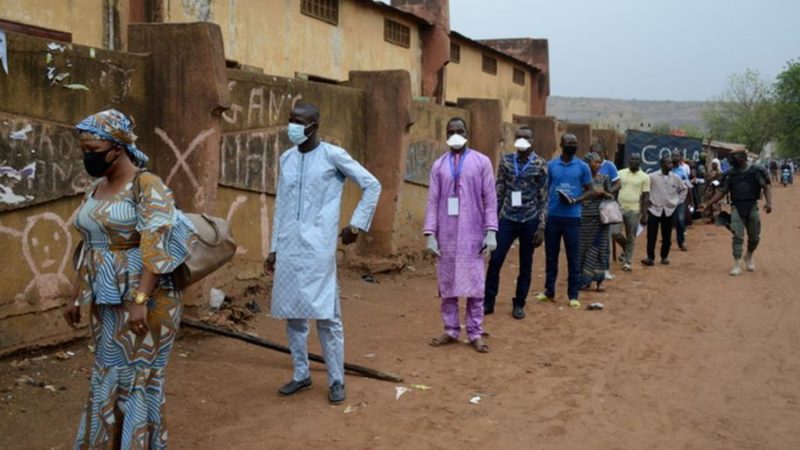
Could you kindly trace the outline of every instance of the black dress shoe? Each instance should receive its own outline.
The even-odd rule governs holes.
[[[663,265],[669,265],[670,263],[669,259],[667,258],[663,258],[660,263]]]
[[[650,266],[650,267],[654,266],[654,262],[653,260],[648,258],[649,259],[645,259],[641,260],[641,263],[646,266]]]
[[[488,307],[484,306],[484,315],[490,315],[494,313],[494,307]]]
[[[513,308],[512,315],[515,319],[520,320],[524,318],[525,316],[524,307],[522,306],[514,306]]]
[[[283,396],[290,396],[300,391],[311,387],[312,382],[310,377],[300,381],[292,381],[286,384],[279,389],[279,394]]]
[[[329,395],[329,402],[333,404],[338,404],[343,403],[346,397],[345,392],[345,388],[343,384],[339,382],[335,382],[330,388]]]

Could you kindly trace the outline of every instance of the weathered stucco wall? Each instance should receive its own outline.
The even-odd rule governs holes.
[[[63,1],[41,0],[0,0],[0,18],[8,20],[69,33],[73,34],[73,42],[100,48],[104,48],[103,25],[104,0],[77,0]]]
[[[0,71],[0,252],[4,256],[0,271],[3,288],[0,294],[0,354],[30,344],[67,338],[75,334],[61,319],[60,309],[73,290],[74,276],[71,266],[71,254],[79,238],[72,225],[74,214],[90,181],[83,168],[80,151],[74,140],[73,125],[90,113],[114,106],[143,120],[138,126],[147,128],[146,100],[148,96],[147,75],[150,60],[142,56],[117,53],[75,45],[48,47],[49,41],[8,32],[9,75]],[[148,133],[142,133],[142,148],[147,151]],[[65,88],[69,84],[82,84],[89,90]]]
[[[456,63],[452,61],[446,66],[446,98],[448,102],[456,103],[459,98],[478,98],[499,99],[502,106],[504,121],[511,121],[514,115],[530,115],[530,92],[531,78],[524,66],[517,66],[511,63],[509,59],[503,58],[494,53],[486,53],[497,60],[497,74],[491,74],[482,71],[482,65],[484,50],[478,46],[457,38],[451,38],[453,42],[460,46],[460,62]],[[521,67],[525,73],[525,86],[513,83],[513,67]]]
[[[413,95],[421,95],[421,41],[417,23],[396,15],[388,15],[374,7],[365,6],[362,1],[340,0],[339,23],[335,25],[301,14],[300,1],[271,0],[243,0],[221,1],[199,0],[166,0],[167,22],[211,21],[219,24],[224,35],[226,58],[245,64],[263,68],[266,73],[293,78],[297,73],[306,74],[342,81],[347,80],[349,71],[404,69],[411,74]],[[409,49],[384,41],[384,17],[388,17],[411,28]]]

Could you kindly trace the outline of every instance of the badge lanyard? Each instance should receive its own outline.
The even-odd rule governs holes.
[[[520,173],[524,174],[525,170],[529,167],[533,160],[532,156],[534,155],[529,156],[528,162],[524,165],[521,171],[519,170],[518,163],[518,156],[516,153],[514,156],[514,164],[515,174],[517,178],[520,176]]]
[[[455,158],[453,154],[450,155],[449,162],[450,167],[451,175],[454,180],[454,194],[457,198],[458,194],[458,183],[461,172],[462,172],[465,159],[469,150],[465,150],[461,156],[457,168],[455,167],[454,158]]]
[[[448,198],[448,216],[458,216],[460,208],[458,194],[458,186],[459,178],[463,168],[464,162],[468,152],[466,149],[461,156],[459,161],[458,168],[455,167],[454,159],[455,157],[452,153],[449,159],[451,175],[454,180],[453,184],[454,188],[454,195]]]
[[[518,155],[514,153],[514,168],[516,177],[515,180],[515,185],[517,180],[520,176],[520,173],[524,174],[526,169],[529,167],[533,160],[533,155],[530,155],[527,163],[523,167],[521,172],[518,165]],[[522,191],[511,191],[511,207],[522,207]]]

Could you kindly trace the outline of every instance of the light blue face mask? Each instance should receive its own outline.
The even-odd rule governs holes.
[[[305,133],[305,132],[308,127],[301,124],[289,123],[288,126],[288,136],[290,141],[295,145],[299,145],[306,141],[308,138]]]

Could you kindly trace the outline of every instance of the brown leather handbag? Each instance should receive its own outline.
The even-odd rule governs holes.
[[[179,215],[183,215],[193,223],[197,239],[191,249],[185,261],[172,272],[173,283],[178,290],[182,290],[200,280],[221,267],[233,258],[236,252],[237,246],[233,238],[229,224],[223,219],[205,214],[186,213],[176,208]],[[141,170],[133,177],[135,202],[139,204],[139,194],[140,188],[138,182],[139,175],[146,170]]]
[[[229,224],[223,219],[205,214],[183,213],[194,225],[197,239],[185,262],[172,272],[173,282],[177,289],[182,290],[218,269],[234,257],[237,247],[233,238]]]

